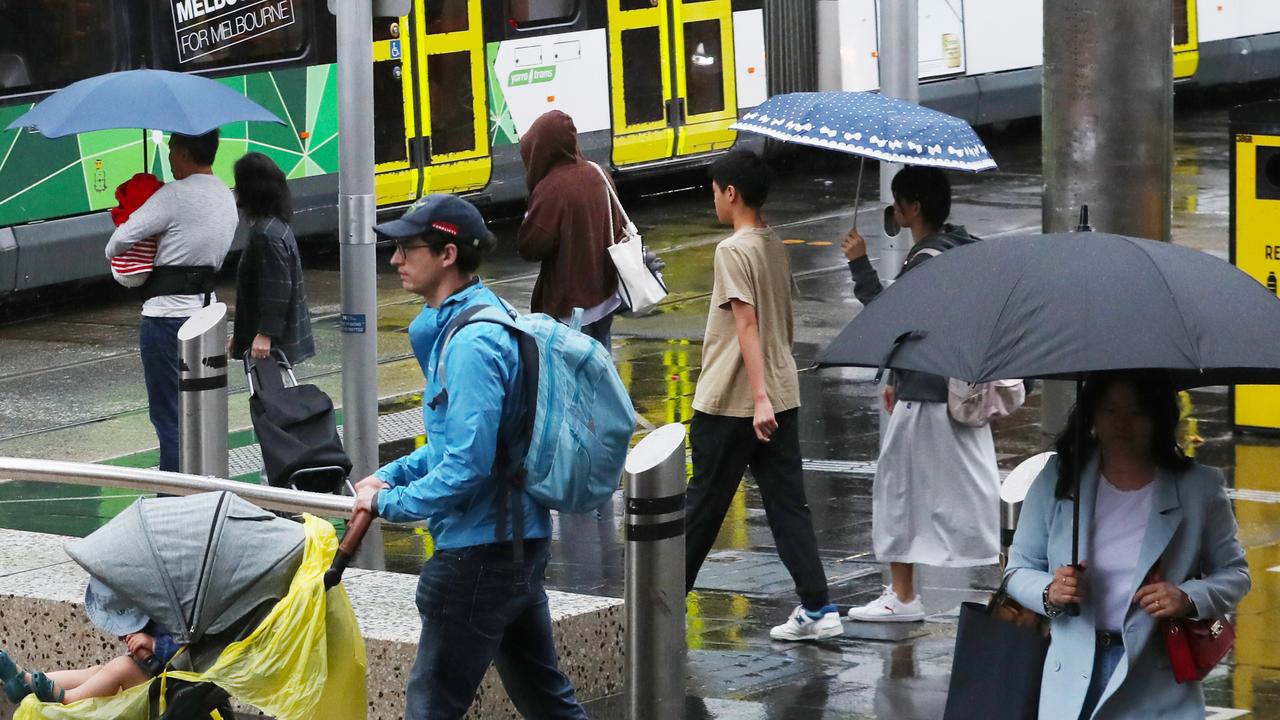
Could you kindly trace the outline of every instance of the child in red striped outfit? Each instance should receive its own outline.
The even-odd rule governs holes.
[[[150,237],[136,243],[126,252],[110,260],[113,279],[125,287],[136,288],[145,283],[154,267],[154,262],[158,248],[158,237]],[[139,173],[118,187],[115,194],[119,203],[118,207],[111,209],[112,220],[117,227],[126,222],[132,213],[143,205],[163,184],[160,180],[150,173]]]

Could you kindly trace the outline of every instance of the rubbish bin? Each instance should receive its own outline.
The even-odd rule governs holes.
[[[1277,293],[1280,274],[1280,99],[1239,106],[1230,111],[1230,257],[1233,264],[1256,279],[1273,293]],[[1280,386],[1237,386],[1232,394],[1233,422],[1235,429],[1268,432],[1280,431]],[[1269,338],[1277,329],[1262,330],[1261,338]]]

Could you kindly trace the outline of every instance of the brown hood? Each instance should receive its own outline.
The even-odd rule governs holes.
[[[538,118],[521,138],[521,155],[526,171],[527,187],[530,192],[558,165],[577,162],[583,160],[578,144],[576,128],[571,117],[560,110],[551,110]]]

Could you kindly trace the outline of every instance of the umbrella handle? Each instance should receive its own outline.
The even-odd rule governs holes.
[[[360,545],[374,518],[369,511],[357,508],[350,522],[330,568],[325,574],[324,579],[326,590],[333,588],[341,582],[343,574],[358,550]]]

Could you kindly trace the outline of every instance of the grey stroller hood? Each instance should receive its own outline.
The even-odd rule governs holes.
[[[66,553],[83,568],[172,634],[181,645],[200,641],[205,635],[220,633],[266,601],[283,598],[302,559],[306,534],[301,524],[279,518],[229,493],[220,492],[173,498],[141,499],[90,536],[66,543]]]

